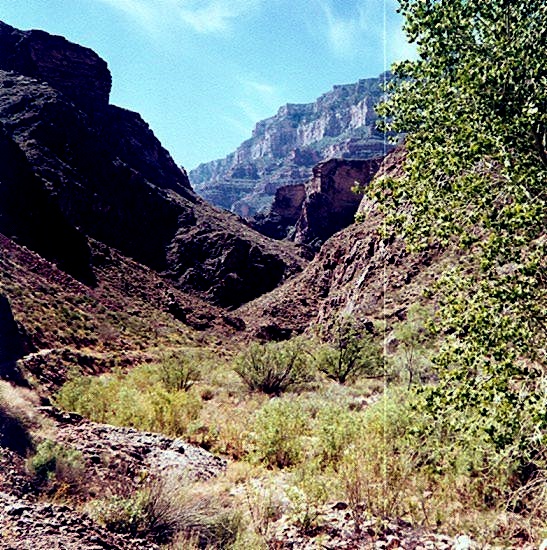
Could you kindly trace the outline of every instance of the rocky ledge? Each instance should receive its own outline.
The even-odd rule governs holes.
[[[250,223],[258,231],[273,238],[291,240],[300,245],[305,245],[315,252],[319,250],[322,244],[335,233],[352,224],[364,194],[359,189],[367,185],[373,178],[382,163],[382,157],[365,160],[333,159],[320,163],[313,168],[313,176],[305,185],[283,186],[277,190],[273,204],[264,214],[258,214]]]
[[[203,450],[179,440],[152,433],[90,422],[74,414],[64,413],[52,407],[40,407],[35,412],[35,422],[38,417],[49,438],[66,449],[79,454],[84,473],[78,481],[78,494],[91,501],[97,498],[128,497],[154,480],[168,480],[178,484],[207,480],[223,472],[226,467],[226,461]],[[64,548],[72,550],[124,549],[135,550],[145,548],[155,549],[160,547],[150,541],[109,531],[96,522],[73,500],[70,505],[43,502],[38,496],[35,483],[27,470],[23,456],[6,447],[0,447],[0,548],[9,549],[48,550],[52,548]]]

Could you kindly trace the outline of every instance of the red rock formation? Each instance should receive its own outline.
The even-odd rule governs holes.
[[[382,159],[378,158],[369,160],[350,160],[334,159],[318,164],[313,170],[313,177],[306,185],[306,198],[302,206],[302,211],[295,228],[294,241],[298,244],[305,244],[310,245],[316,250],[330,237],[338,231],[352,224],[363,195],[355,190],[356,186],[364,186],[371,181],[379,167]]]

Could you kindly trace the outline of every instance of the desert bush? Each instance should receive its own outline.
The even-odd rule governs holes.
[[[285,491],[289,501],[288,519],[305,535],[310,533],[319,525],[324,506],[331,496],[331,484],[329,478],[322,475],[313,462],[308,462],[296,471],[291,484]]]
[[[222,549],[231,547],[243,527],[242,514],[228,499],[215,494],[205,495],[196,493],[185,480],[167,477],[152,479],[145,488],[128,497],[115,496],[94,501],[87,507],[92,517],[111,531],[146,538],[160,544],[168,544],[173,548],[201,548]]]
[[[182,522],[181,502],[186,488],[186,484],[169,478],[154,478],[148,482],[147,486],[129,496],[114,495],[110,497],[93,501],[88,506],[88,511],[93,518],[112,532],[129,534],[144,537],[159,543],[166,543],[173,539],[178,532]]]
[[[272,523],[281,516],[281,505],[279,501],[275,496],[275,489],[271,486],[265,485],[262,481],[246,483],[245,490],[245,502],[252,528],[263,540],[267,540],[270,534]]]
[[[258,393],[242,395],[239,399],[225,395],[222,401],[205,403],[200,417],[204,423],[196,429],[198,433],[191,433],[189,439],[196,444],[202,444],[204,440],[210,444],[210,451],[229,456],[236,460],[244,459],[249,453],[252,446],[249,435],[254,429],[254,416],[268,398],[265,394]],[[202,435],[198,432],[207,431]],[[234,414],[235,408],[238,414]]]
[[[168,391],[188,391],[193,385],[193,384],[201,379],[201,372],[199,366],[201,360],[201,356],[194,352],[187,351],[165,355],[157,366],[157,370],[160,381]]]
[[[63,445],[53,441],[46,439],[37,446],[35,454],[27,459],[27,468],[35,477],[37,484],[42,488],[56,493],[60,496],[64,494],[70,494],[75,492],[83,485],[85,476],[85,466],[81,452],[75,449],[68,448]]]
[[[121,426],[130,426],[139,429],[160,432],[173,436],[186,435],[192,428],[192,423],[197,420],[203,403],[194,389],[169,391],[157,377],[157,367],[153,365],[142,365],[126,373],[118,369],[111,373],[97,377],[75,376],[64,385],[55,397],[55,401],[61,408],[77,412],[95,421]]]
[[[295,388],[304,383],[313,380],[309,364],[309,356],[302,341],[298,339],[285,342],[275,342],[263,344],[253,343],[245,350],[237,356],[234,362],[234,369],[251,391],[260,391],[270,395],[279,395],[287,390]]]
[[[88,504],[87,508],[88,512],[93,519],[107,528],[109,531],[117,533],[126,533],[134,535],[144,530],[146,493],[141,491],[129,497],[116,496],[95,500]]]
[[[180,487],[170,482],[155,479],[146,489],[138,491],[129,497],[115,496],[105,499],[95,500],[88,508],[92,517],[112,532],[129,534],[148,538],[159,543],[166,543],[173,539],[180,527],[182,520],[180,505],[181,491]]]
[[[197,542],[199,548],[222,549],[230,548],[235,542],[244,526],[242,513],[225,499],[212,495],[188,498],[181,508],[181,520],[179,526],[179,533],[183,534],[186,538]]]
[[[278,398],[268,402],[257,412],[254,422],[254,428],[251,435],[252,447],[251,457],[255,460],[263,463],[270,467],[285,468],[301,462],[304,458],[304,446],[303,437],[309,434],[310,418],[299,401],[291,401],[287,399]]]
[[[362,435],[362,415],[358,412],[350,411],[342,406],[334,404],[328,404],[318,412],[315,425],[314,432],[317,441],[315,450],[322,468],[331,467],[336,470],[347,448],[357,440]]]
[[[383,375],[383,366],[382,351],[370,333],[351,318],[347,317],[338,320],[330,334],[329,343],[323,345],[314,353],[315,362],[317,369],[331,379],[343,384],[361,377],[378,377]]]

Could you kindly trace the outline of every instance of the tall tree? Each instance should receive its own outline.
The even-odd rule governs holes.
[[[441,278],[435,292],[438,303],[437,327],[445,342],[435,361],[439,372],[439,384],[422,392],[424,407],[436,421],[443,422],[449,433],[466,432],[482,438],[496,449],[511,452],[519,463],[537,455],[547,434],[547,384],[545,339],[547,303],[546,292],[547,74],[547,3],[543,0],[399,0],[409,39],[417,45],[418,59],[397,64],[393,69],[395,77],[388,87],[388,98],[380,108],[387,129],[406,132],[407,158],[403,178],[379,180],[370,190],[385,210],[389,228],[398,230],[414,250],[439,243],[461,258]]]

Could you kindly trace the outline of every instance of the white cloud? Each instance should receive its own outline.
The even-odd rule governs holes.
[[[236,102],[238,107],[247,120],[253,124],[260,120],[273,115],[277,110],[281,104],[281,96],[276,86],[266,82],[251,78],[239,78],[240,99]]]
[[[256,80],[243,80],[242,83],[249,88],[259,93],[265,98],[270,98],[276,95],[277,91],[275,87],[267,83],[255,81]]]
[[[260,7],[264,0],[99,0],[123,12],[152,32],[156,32],[164,26],[179,22],[199,33],[209,33],[222,32],[228,30],[237,18],[252,12]]]
[[[337,0],[316,0],[324,16],[325,33],[329,45],[333,53],[339,57],[350,57],[360,55],[368,51],[369,54],[394,56],[401,59],[412,56],[413,48],[406,42],[406,38],[400,27],[401,19],[395,15],[397,4],[396,0],[367,0],[356,2],[345,1],[343,5]]]
[[[334,53],[340,56],[345,56],[350,54],[355,50],[356,44],[361,32],[361,17],[345,17],[337,15],[329,2],[320,2],[325,18],[327,26],[327,37],[330,45]]]

